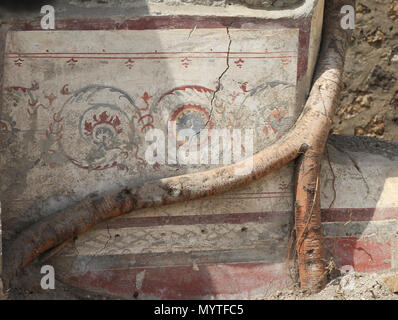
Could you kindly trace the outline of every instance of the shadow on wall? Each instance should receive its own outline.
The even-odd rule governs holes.
[[[322,194],[324,245],[329,262],[333,261],[339,268],[343,268],[347,272],[353,269],[360,272],[377,272],[397,267],[397,257],[398,205],[396,196],[398,175],[398,144],[385,142],[376,138],[331,136],[328,143],[329,159],[323,160]],[[336,198],[333,202],[333,182],[336,193]],[[331,173],[330,165],[334,169]],[[330,203],[332,208],[327,209]]]
[[[31,15],[32,14],[36,16],[40,14],[41,7],[45,5],[53,5],[56,0],[20,0],[16,1],[10,0],[2,0],[0,4],[0,19],[7,18],[14,19],[16,20],[21,19],[22,15],[27,14]]]
[[[34,132],[46,132],[47,127],[39,127],[46,113],[50,123],[63,117],[78,115],[75,119],[69,119],[68,125],[71,131],[83,123],[84,140],[89,150],[81,162],[56,159],[55,166],[61,172],[64,165],[71,166],[70,162],[93,175],[101,176],[101,172],[93,169],[103,165],[104,154],[120,149],[120,142],[117,138],[118,134],[126,133],[126,143],[134,155],[136,142],[142,141],[146,130],[154,126],[149,120],[154,117],[150,113],[148,102],[155,104],[152,109],[163,119],[181,117],[180,129],[192,127],[199,131],[208,125],[213,94],[217,89],[219,74],[212,74],[213,81],[196,77],[192,82],[185,80],[181,82],[175,70],[170,70],[167,63],[153,59],[144,60],[148,67],[145,80],[139,84],[135,83],[134,76],[140,76],[137,70],[138,61],[122,60],[119,72],[115,75],[103,74],[90,81],[89,73],[97,71],[98,66],[92,66],[88,70],[79,71],[80,65],[75,63],[81,58],[68,57],[71,62],[66,68],[74,62],[75,82],[69,82],[67,91],[62,77],[56,77],[54,66],[60,62],[48,58],[49,64],[38,62],[29,69],[28,58],[24,59],[24,69],[17,69],[16,73],[3,80],[9,88],[21,88],[22,93],[16,106],[11,106],[3,96],[0,112],[0,118],[8,123],[2,133],[1,151],[7,161],[0,169],[0,175],[2,179],[2,190],[0,198],[2,204],[3,236],[4,249],[24,229],[57,210],[62,210],[72,202],[81,200],[85,195],[80,193],[63,194],[69,190],[67,179],[60,175],[54,182],[50,199],[44,200],[50,195],[45,191],[48,184],[48,175],[56,174],[52,169],[48,154],[50,142],[52,148],[60,145],[60,140],[52,141]],[[40,289],[40,261],[26,269],[11,282],[10,298],[26,299],[35,298]],[[26,117],[12,117],[12,108],[20,108],[21,114],[26,112],[26,105],[35,100],[30,95],[27,79],[44,74],[49,75],[51,81],[43,81],[30,89],[47,95],[52,92],[58,97],[43,108],[29,109]],[[39,15],[42,1],[17,2],[8,1],[1,4],[8,10],[7,16],[16,21],[22,19],[25,13]],[[142,167],[127,173],[114,167],[113,176],[104,182],[107,192],[120,189],[126,181],[138,179],[134,174]],[[119,122],[112,122],[109,127],[102,126],[100,132],[88,124],[100,119],[106,121],[105,117],[115,110],[119,112],[118,121],[126,121],[125,131],[118,130]],[[118,274],[116,279],[110,279],[110,289],[113,283],[125,283],[127,295],[135,298],[136,288],[130,286],[139,275],[134,275],[134,280],[123,274]],[[206,268],[201,268],[200,294],[217,291],[213,288],[215,279],[207,274]],[[156,31],[151,32],[150,47],[157,49],[149,54],[164,52],[167,39],[159,39],[160,32]],[[104,8],[98,5],[99,11],[95,8],[85,11],[85,18],[95,17],[97,22],[110,17],[104,14]],[[60,281],[61,291],[38,293],[49,298],[74,298],[73,294],[65,295]],[[124,49],[139,53],[143,50],[137,43],[125,42],[128,46]],[[68,11],[62,11],[63,24],[53,32],[68,28]],[[43,167],[36,177],[40,187],[30,182],[32,170]],[[146,29],[141,25],[122,25],[119,29]],[[189,38],[194,26],[183,27],[184,35]],[[134,16],[134,9],[125,8],[124,13],[125,17]],[[69,26],[73,29],[79,29],[79,23],[71,18]],[[227,31],[225,27],[225,59],[229,43]],[[63,142],[61,151],[74,143],[72,139]],[[94,29],[105,29],[110,27],[100,22]],[[107,64],[117,60],[112,57],[103,59]],[[109,273],[97,281],[109,281]],[[156,100],[164,104],[161,109],[156,108]],[[75,102],[72,114],[68,101]],[[164,95],[169,99],[167,105],[161,101]],[[149,15],[149,10],[144,12],[141,7],[140,15]],[[154,278],[167,276],[159,273],[153,275]],[[197,293],[198,288],[185,288]],[[83,29],[90,30],[90,25],[85,24]],[[61,114],[65,105],[70,108]],[[157,28],[155,24],[146,28]],[[39,48],[40,52],[44,52],[46,48]],[[92,112],[99,109],[99,115]],[[189,59],[180,63],[190,63]],[[49,0],[43,4],[52,4]],[[67,69],[68,75],[73,69]],[[167,130],[166,126],[158,129]],[[105,52],[113,52],[111,48]],[[141,72],[141,80],[145,72]],[[74,49],[68,48],[68,53]],[[47,44],[51,46],[51,39]],[[137,138],[137,133],[142,135]]]
[[[42,6],[47,4],[51,4],[55,0],[20,0],[16,1],[10,0],[2,0],[1,5],[0,3],[0,8],[6,9],[15,13],[19,12],[32,11],[36,11],[40,12],[41,5]]]

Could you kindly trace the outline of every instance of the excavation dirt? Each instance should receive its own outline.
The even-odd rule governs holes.
[[[347,53],[345,66],[344,85],[341,97],[341,106],[337,109],[334,121],[333,133],[343,135],[361,135],[377,137],[390,141],[398,141],[398,0],[358,0],[356,7],[356,18],[355,29],[353,33],[353,44]]]
[[[383,279],[389,276],[392,274],[364,273],[352,272],[336,278],[330,281],[327,285],[321,292],[312,295],[305,292],[301,292],[298,288],[293,288],[280,291],[275,294],[270,298],[273,300],[398,300],[398,294],[394,294]]]

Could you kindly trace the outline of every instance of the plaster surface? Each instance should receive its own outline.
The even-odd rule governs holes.
[[[57,18],[56,31],[40,31],[40,16],[34,13],[20,16],[20,22],[7,27],[7,19],[2,28],[3,68],[0,122],[2,156],[0,161],[3,238],[5,245],[20,231],[36,221],[94,192],[101,194],[151,179],[204,170],[213,165],[147,164],[145,134],[155,128],[166,132],[169,119],[175,120],[178,126],[170,133],[176,135],[181,128],[191,127],[199,132],[205,129],[254,129],[254,152],[261,150],[284,134],[294,123],[301,110],[309,89],[320,40],[324,1],[309,0],[298,3],[284,2],[293,5],[282,9],[254,9],[238,3],[223,6],[177,3],[133,2],[114,8],[89,1],[54,2]],[[242,295],[257,294],[265,288],[256,287],[256,277],[261,276],[271,290],[287,284],[281,261],[288,242],[293,194],[293,165],[288,165],[277,172],[245,188],[219,196],[154,210],[148,209],[114,222],[110,230],[105,224],[83,236],[71,247],[66,248],[64,258],[77,267],[66,271],[99,270],[113,261],[124,269],[126,261],[141,261],[129,266],[152,266],[162,268],[166,260],[171,267],[184,260],[183,268],[191,263],[191,256],[197,256],[197,268],[201,277],[205,276],[202,265],[211,263],[210,270],[219,273],[218,296],[234,297],[236,288],[222,290],[224,273],[212,266],[219,263],[242,281]],[[251,266],[256,270],[252,279],[243,284]],[[234,269],[229,263],[250,263]],[[109,246],[109,234],[118,239]],[[248,149],[244,142],[240,149]]]

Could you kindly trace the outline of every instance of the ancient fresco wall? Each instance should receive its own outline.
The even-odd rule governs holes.
[[[11,144],[0,164],[5,171],[13,154],[30,159],[30,167],[23,169],[27,186],[40,185],[40,189],[28,187],[18,191],[18,196],[5,199],[8,217],[30,201],[54,196],[73,197],[76,193],[80,197],[94,191],[102,192],[147,179],[206,169],[211,166],[202,161],[197,165],[178,165],[169,158],[149,165],[145,155],[151,143],[145,140],[147,132],[156,127],[174,140],[180,129],[192,128],[198,134],[204,129],[237,129],[242,129],[241,150],[245,153],[244,129],[253,129],[255,153],[274,141],[293,124],[296,97],[298,38],[298,29],[270,30],[243,30],[218,28],[190,30],[96,31],[8,32],[3,89],[2,130],[10,134]],[[15,179],[11,176],[8,183],[13,184]],[[174,122],[174,127],[169,125],[170,120]]]
[[[143,298],[178,298],[184,296],[188,298],[261,298],[289,285],[292,280],[286,267],[289,250],[289,224],[293,216],[292,180],[286,186],[277,178],[285,175],[289,168],[284,168],[250,186],[227,194],[182,204],[164,206],[155,213],[151,210],[144,210],[103,223],[71,243],[52,260],[62,278],[76,286],[97,292],[129,298],[136,292]],[[379,151],[372,153],[367,142],[362,150],[355,150],[335,136],[328,145],[328,153],[322,161],[321,184],[321,193],[324,248],[328,263],[335,264],[337,268],[348,267],[360,272],[379,272],[398,268],[397,241],[398,220],[397,185],[398,152],[395,145],[395,155],[386,155]],[[272,187],[279,183],[281,188],[278,192]]]
[[[288,20],[286,12],[275,12],[275,20],[270,19],[269,12],[242,10],[244,17],[234,18],[234,9],[225,9],[223,17],[190,16],[168,18],[166,11],[161,19],[154,17],[118,22],[106,19],[78,21],[66,18],[58,24],[60,31],[42,31],[34,24],[23,25],[24,31],[10,30],[6,38],[0,124],[3,151],[0,160],[3,235],[7,244],[21,229],[92,192],[104,193],[146,180],[202,170],[223,164],[184,165],[171,163],[147,163],[145,155],[148,144],[144,137],[152,129],[158,129],[174,137],[181,129],[192,128],[198,132],[208,129],[254,129],[254,152],[259,151],[277,139],[292,126],[301,109],[310,81],[321,33],[323,1],[306,1]],[[89,259],[88,268],[98,268],[107,263],[108,255],[114,254],[132,261],[141,259],[141,267],[152,260],[155,266],[167,256],[171,265],[188,258],[185,254],[198,255],[198,263],[224,263],[228,269],[230,264],[256,260],[257,265],[249,265],[257,270],[272,289],[283,286],[290,280],[285,277],[270,277],[268,272],[283,275],[284,265],[280,262],[288,244],[290,217],[288,213],[292,208],[293,166],[289,165],[269,177],[238,191],[216,197],[153,210],[141,210],[136,217],[143,219],[139,225],[130,218],[115,221],[115,228],[122,223],[123,229],[118,233],[119,245],[110,251],[102,250],[109,236],[100,228],[100,234],[94,233],[76,243],[81,253],[76,262],[69,246],[65,249],[72,262],[80,264],[80,259]],[[247,274],[247,268],[243,266],[235,276]],[[250,147],[242,141],[239,147],[243,152]],[[168,227],[169,218],[180,227]],[[100,263],[98,252],[102,252],[106,259]],[[175,127],[167,127],[170,120],[175,121]],[[169,241],[158,239],[159,233]],[[312,14],[316,2],[319,8]],[[149,254],[161,254],[160,259]],[[259,281],[254,278],[247,283]],[[93,254],[99,258],[91,260]]]
[[[353,265],[357,271],[366,272],[378,271],[398,268],[397,242],[398,220],[398,199],[396,195],[398,191],[398,156],[397,145],[389,145],[382,141],[375,139],[355,139],[355,137],[332,137],[328,147],[329,155],[322,164],[321,187],[324,225],[323,229],[326,252],[329,256],[334,256],[335,262],[339,265]]]
[[[61,20],[57,32],[38,31],[36,24],[27,24],[22,27],[31,31],[8,31],[5,53],[0,124],[2,153],[0,161],[3,232],[6,243],[29,224],[93,192],[106,192],[150,179],[208,169],[209,164],[185,165],[170,163],[148,163],[145,159],[146,146],[145,135],[154,127],[175,136],[181,129],[192,128],[198,132],[205,128],[250,129],[255,130],[254,151],[260,150],[277,139],[295,122],[308,91],[319,45],[322,22],[323,1],[276,1],[275,5],[292,5],[289,9],[277,11],[255,10],[242,6],[224,8],[213,3],[194,12],[184,5],[152,4],[163,18],[125,19]],[[102,224],[68,244],[50,263],[56,267],[56,276],[71,284],[90,290],[124,297],[163,298],[261,298],[293,282],[286,269],[286,258],[289,251],[294,196],[293,163],[278,171],[246,187],[215,197],[154,209],[146,209]],[[329,145],[329,155],[322,162],[322,186],[323,226],[327,256],[339,265],[351,265],[358,271],[380,271],[398,267],[396,230],[398,219],[396,197],[396,158],[338,149]],[[189,17],[167,17],[172,10]],[[218,13],[223,16],[209,19],[205,15]],[[168,128],[168,120],[175,120],[175,126]],[[88,1],[85,9],[98,5]],[[136,15],[149,16],[148,10]],[[244,142],[240,149],[248,149]]]
[[[178,129],[190,126],[197,132],[205,128],[247,128],[256,129],[255,151],[260,150],[272,142],[291,125],[295,99],[296,71],[298,48],[298,30],[278,30],[275,37],[275,31],[256,30],[201,29],[193,31],[178,30],[110,32],[15,32],[9,33],[5,67],[6,71],[4,85],[5,112],[18,124],[21,131],[30,128],[32,119],[37,122],[36,135],[46,133],[46,138],[36,137],[53,166],[61,165],[62,157],[85,170],[103,170],[109,167],[118,166],[137,174],[138,160],[145,157],[145,134],[151,127],[167,131],[167,121],[175,121]],[[137,150],[133,150],[135,156],[128,154],[136,145]],[[77,47],[70,50],[71,42]],[[253,41],[259,38],[263,41]]]

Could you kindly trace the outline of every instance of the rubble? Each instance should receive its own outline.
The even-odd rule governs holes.
[[[308,292],[302,292],[297,288],[290,288],[286,290],[280,291],[269,298],[272,300],[398,300],[398,294],[392,293],[389,287],[383,279],[387,276],[386,275],[375,273],[369,273],[349,272],[330,281],[327,285],[321,292],[312,295]],[[394,279],[396,287],[398,285],[397,276],[389,277],[389,279],[395,278]]]
[[[398,272],[397,274],[390,276],[389,276],[384,279],[386,283],[392,292],[397,293],[398,293]]]

